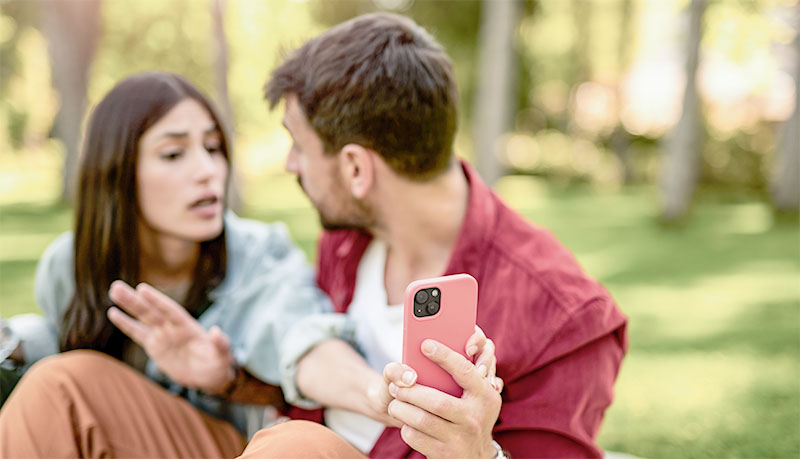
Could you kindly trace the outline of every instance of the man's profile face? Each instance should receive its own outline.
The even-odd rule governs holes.
[[[338,155],[326,155],[322,141],[313,129],[299,103],[296,95],[289,93],[286,97],[286,105],[283,123],[292,138],[292,145],[287,156],[285,166],[286,170],[296,175],[299,184],[318,212],[321,224],[325,229],[366,228],[370,223],[369,213],[362,203],[354,198],[347,190],[339,168]]]

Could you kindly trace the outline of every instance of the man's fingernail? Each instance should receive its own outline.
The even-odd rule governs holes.
[[[487,367],[484,365],[480,365],[478,368],[478,374],[483,377],[485,377],[487,374]]]
[[[422,347],[422,351],[427,354],[433,354],[435,353],[437,349],[437,345],[432,341],[428,340],[423,343]]]
[[[494,376],[492,376],[490,380],[492,385],[496,390],[497,388],[496,377]]]
[[[472,356],[477,352],[478,348],[477,346],[473,345],[471,345],[467,350],[467,355]]]
[[[401,378],[404,383],[410,386],[411,385],[415,382],[416,376],[413,372],[409,371],[405,371],[402,375]]]
[[[392,396],[396,396],[398,391],[398,386],[393,383],[390,383],[389,386],[389,391]]]

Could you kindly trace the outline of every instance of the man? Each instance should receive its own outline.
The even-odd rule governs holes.
[[[565,457],[602,456],[596,438],[626,346],[625,319],[605,289],[584,274],[571,254],[546,230],[532,225],[504,205],[467,164],[454,159],[452,149],[457,120],[457,92],[450,61],[438,43],[410,19],[388,14],[370,14],[342,23],[301,46],[274,71],[264,90],[271,107],[285,99],[284,124],[294,141],[285,163],[318,211],[324,230],[318,248],[318,284],[330,295],[339,319],[318,318],[294,333],[299,363],[286,365],[289,387],[295,381],[298,389],[284,392],[290,402],[302,403],[302,397],[323,404],[326,424],[361,450],[377,457],[404,456],[413,451],[429,456],[494,457],[497,443],[513,456]],[[399,358],[402,324],[397,311],[407,284],[417,279],[464,272],[473,275],[479,283],[478,324],[496,344],[496,373],[506,383],[498,416],[490,384],[473,377],[482,372],[463,362],[447,368],[466,391],[460,399],[413,383],[414,371],[392,362]],[[438,359],[455,359],[449,350],[440,348]],[[319,331],[350,340],[319,339]],[[322,421],[321,412],[294,415]],[[312,336],[304,346],[299,335]]]

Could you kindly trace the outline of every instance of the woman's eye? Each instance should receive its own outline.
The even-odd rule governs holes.
[[[172,161],[177,159],[184,153],[181,151],[170,151],[172,152],[163,153],[161,156],[162,159],[164,159],[168,161]]]
[[[205,145],[204,148],[210,153],[216,153],[221,152],[221,145],[219,144],[212,144],[208,145]]]

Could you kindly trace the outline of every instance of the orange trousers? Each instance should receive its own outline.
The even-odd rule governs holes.
[[[198,457],[233,458],[360,457],[364,455],[324,426],[306,421],[290,421],[259,431],[248,444],[232,425],[203,413],[185,400],[168,392],[125,364],[103,354],[91,351],[72,351],[45,359],[31,367],[14,390],[0,412],[0,458],[45,457],[134,457],[149,458]]]

